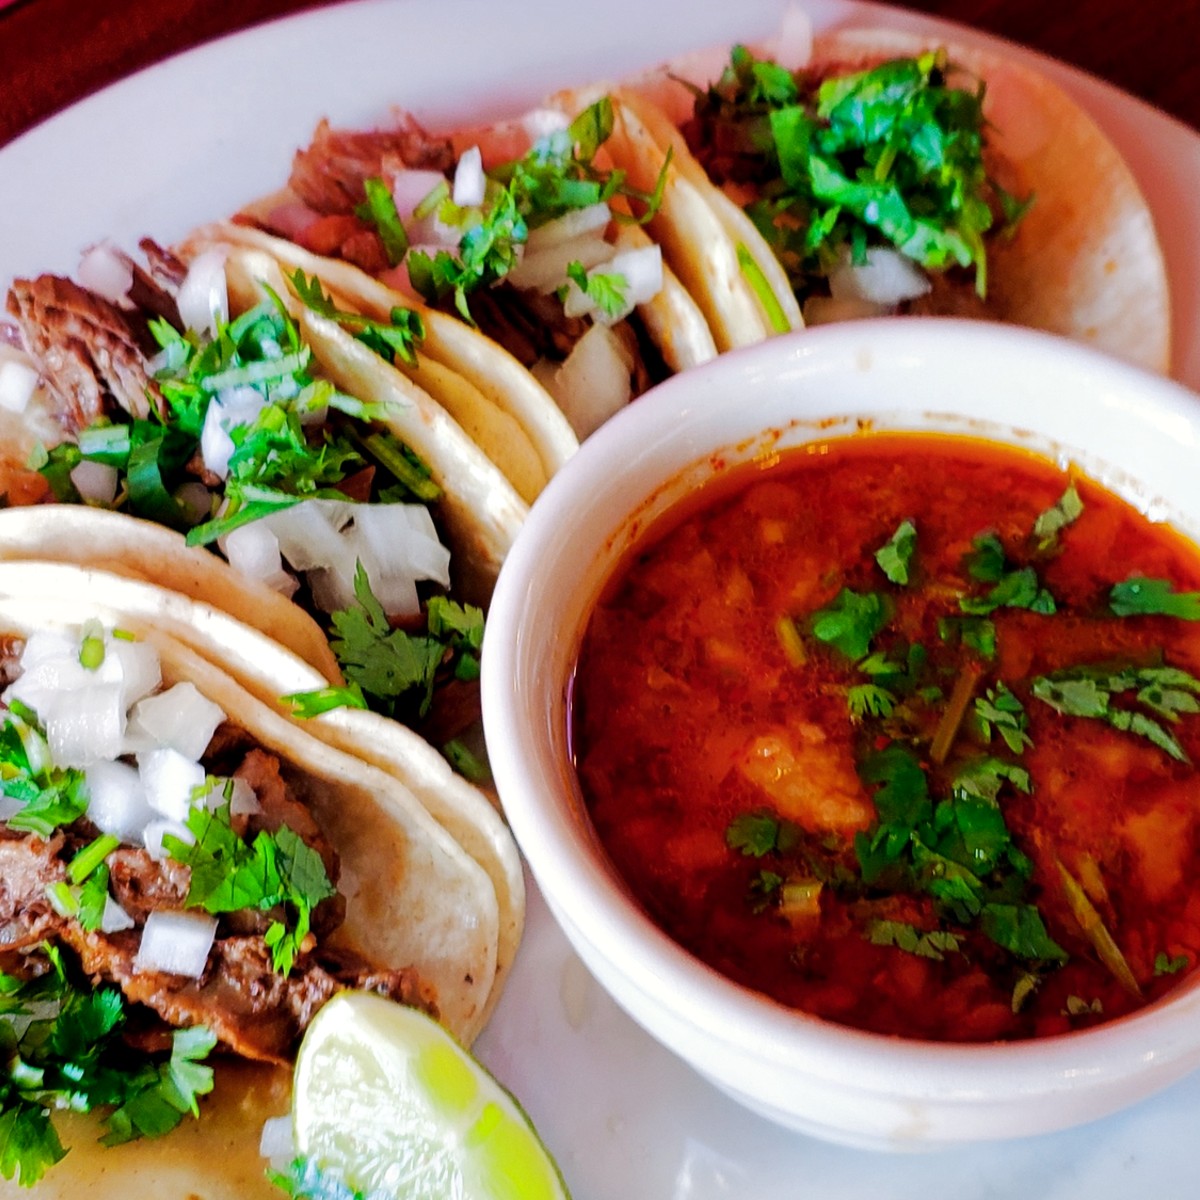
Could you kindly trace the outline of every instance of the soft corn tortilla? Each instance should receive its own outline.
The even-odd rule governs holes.
[[[412,966],[434,988],[442,1022],[467,1046],[483,1026],[496,976],[499,915],[495,889],[486,873],[394,776],[314,737],[280,711],[261,702],[209,658],[169,635],[152,615],[97,606],[89,597],[89,576],[75,567],[0,563],[0,630],[21,638],[41,629],[75,629],[91,619],[126,630],[157,647],[165,685],[187,679],[278,759],[341,857],[340,890],[347,900],[346,922],[330,940],[386,967]],[[287,1069],[223,1061],[217,1056],[215,1092],[201,1101],[201,1121],[189,1120],[165,1139],[136,1142],[107,1151],[94,1143],[100,1129],[94,1117],[70,1117],[57,1123],[70,1153],[37,1186],[36,1195],[67,1198],[86,1194],[101,1198],[140,1194],[187,1195],[209,1200],[274,1194],[265,1180],[257,1143],[264,1119],[286,1113],[290,1078]],[[0,1182],[1,1195],[29,1194],[15,1184]],[[41,571],[54,574],[52,593],[38,582]],[[135,590],[147,585],[113,576],[115,582]]]
[[[834,63],[839,72],[860,69],[945,46],[951,63],[985,81],[990,148],[1013,190],[1035,193],[1035,201],[1013,238],[990,241],[988,309],[994,318],[1070,337],[1149,369],[1166,372],[1170,365],[1170,301],[1164,260],[1149,208],[1122,156],[1093,120],[1062,89],[1035,70],[997,51],[898,31],[847,29],[819,35],[812,41],[811,64]],[[717,78],[728,60],[727,48],[692,55],[631,83],[664,150],[670,145],[677,168],[699,187],[708,178],[676,128],[692,111],[692,93],[679,80],[704,87]],[[807,64],[790,48],[778,62],[794,70]],[[751,48],[762,57],[777,57],[781,46],[767,42]],[[791,296],[791,288],[774,276],[771,283],[782,304]]]

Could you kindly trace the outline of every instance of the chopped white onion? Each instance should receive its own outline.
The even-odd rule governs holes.
[[[193,845],[196,839],[189,828],[181,822],[167,819],[158,819],[147,822],[141,834],[141,841],[147,853],[154,861],[163,862],[170,856],[162,843],[164,836],[170,834],[186,845]]]
[[[530,110],[522,117],[521,122],[530,140],[536,142],[568,129],[570,122],[565,112],[556,108],[539,107]]]
[[[83,768],[107,760],[115,759],[124,750],[125,710],[122,685],[117,683],[93,682],[72,692],[60,691],[39,712],[54,763],[59,766]]]
[[[210,811],[215,811],[228,803],[231,816],[255,815],[261,812],[261,806],[252,786],[244,779],[239,777],[215,778],[211,786],[202,799],[202,806]]]
[[[198,761],[206,750],[216,730],[226,717],[221,707],[201,694],[192,682],[186,681],[140,700],[131,710],[129,716],[129,736],[145,734],[158,747],[173,749],[190,760]]]
[[[127,709],[141,699],[157,690],[162,682],[160,661],[156,648],[147,642],[115,637],[106,633],[104,659],[97,671],[98,677],[107,682],[120,682],[123,689],[123,703]]]
[[[83,500],[103,506],[110,506],[115,498],[119,479],[117,468],[108,464],[86,459],[79,462],[70,472],[70,479]]]
[[[206,775],[202,765],[171,748],[165,747],[138,755],[138,769],[148,804],[158,813],[174,821],[185,822],[192,806],[193,798],[203,793]]]
[[[191,523],[198,524],[209,516],[212,508],[212,496],[203,483],[198,480],[193,480],[181,485],[174,494],[174,498],[184,511]]]
[[[427,509],[420,505],[365,505],[329,500],[309,500],[261,519],[278,537],[280,551],[293,569],[306,572],[315,603],[325,611],[335,611],[354,603],[353,583],[358,562],[362,563],[374,593],[390,616],[411,615],[417,611],[416,580],[430,580],[449,586],[449,551],[440,543]]]
[[[188,329],[216,336],[218,323],[228,322],[229,309],[225,271],[225,252],[215,249],[202,252],[192,261],[177,295],[177,304],[181,318]]]
[[[243,386],[224,390],[212,399],[206,413],[200,441],[201,454],[206,468],[223,480],[228,476],[229,460],[235,448],[229,431],[253,423],[267,403],[267,398],[253,387]]]
[[[135,972],[160,972],[198,978],[203,974],[217,928],[217,918],[194,912],[157,910],[150,913],[143,929],[139,949],[132,966]]]
[[[583,439],[632,399],[631,371],[633,366],[628,352],[618,336],[606,325],[595,323],[578,341],[566,360],[547,382],[553,395],[579,438]]]
[[[85,288],[120,306],[128,305],[128,294],[133,282],[133,265],[128,257],[108,243],[102,242],[87,249],[81,257],[77,273],[78,282]]]
[[[547,294],[556,290],[568,282],[567,267],[577,261],[587,270],[608,262],[614,257],[615,247],[596,234],[586,234],[566,241],[552,244],[544,249],[526,252],[519,263],[511,269],[506,277],[514,286]]]
[[[259,1151],[260,1156],[268,1160],[272,1169],[282,1171],[288,1168],[296,1156],[291,1116],[268,1118],[264,1123],[261,1134]]]
[[[264,520],[258,520],[236,528],[220,539],[220,546],[231,566],[246,578],[256,580],[290,598],[298,588],[298,580],[284,569],[278,537]]]
[[[109,934],[126,930],[134,927],[135,922],[111,895],[106,895],[100,923],[101,932]]]
[[[124,842],[138,843],[142,840],[143,829],[154,814],[147,801],[138,769],[122,761],[102,761],[86,767],[85,779],[88,795],[87,816],[101,832],[117,836]]]
[[[19,813],[26,806],[26,801],[4,794],[0,794],[0,821],[6,822]]]
[[[530,253],[573,240],[587,234],[601,232],[606,229],[613,216],[607,203],[600,202],[567,213],[545,223],[530,231],[526,244]]]
[[[599,306],[591,295],[581,290],[574,280],[570,281],[564,305],[564,314],[569,317],[588,315],[606,324],[614,324],[628,316],[637,305],[649,302],[663,287],[662,251],[658,244],[622,251],[606,263],[588,272],[589,276],[600,273],[618,276],[623,280],[622,291],[624,302],[620,309],[609,312]]]
[[[434,254],[439,249],[457,247],[463,231],[440,220],[436,210],[416,219],[413,211],[422,204],[435,189],[446,185],[447,181],[442,172],[420,169],[407,169],[393,173],[391,185],[392,195],[399,217],[405,228],[410,243],[414,248],[421,247]]]
[[[482,155],[479,146],[475,145],[467,149],[461,154],[455,170],[452,192],[452,201],[460,207],[475,207],[482,204],[485,196],[486,182],[482,164]]]
[[[912,260],[892,249],[879,247],[867,250],[864,263],[854,264],[848,258],[833,270],[829,277],[831,296],[836,301],[866,301],[873,304],[892,305],[927,294],[931,288],[930,280]]]
[[[19,414],[24,413],[36,389],[39,376],[37,370],[29,363],[14,357],[0,362],[0,408]]]

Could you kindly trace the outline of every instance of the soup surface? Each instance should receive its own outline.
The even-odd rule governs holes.
[[[574,677],[571,722],[577,773],[598,835],[641,906],[682,946],[724,974],[785,1004],[862,1029],[920,1038],[972,1041],[1059,1034],[1132,1012],[1180,983],[1200,956],[1200,774],[1200,554],[1188,543],[1093,483],[1019,451],[969,439],[907,434],[866,434],[824,442],[727,474],[652,528],[614,575],[588,623]]]

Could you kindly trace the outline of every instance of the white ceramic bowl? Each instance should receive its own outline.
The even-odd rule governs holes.
[[[1179,387],[1050,336],[979,323],[895,319],[826,327],[783,337],[674,378],[621,413],[591,437],[539,498],[503,569],[489,616],[483,667],[484,720],[492,766],[506,812],[539,886],[567,936],[600,983],[650,1033],[736,1099],[786,1126],[841,1142],[888,1149],[916,1149],[1040,1133],[1095,1119],[1153,1093],[1200,1065],[1200,971],[1158,1005],[1092,1030],[1021,1043],[977,1045],[932,1044],[859,1032],[793,1012],[726,980],[672,943],[638,908],[611,867],[589,824],[568,752],[567,686],[589,609],[613,566],[646,523],[710,475],[712,457],[742,462],[766,446],[790,446],[852,430],[865,420],[878,429],[927,429],[990,437],[1072,462],[1144,511],[1200,538],[1200,399]]]

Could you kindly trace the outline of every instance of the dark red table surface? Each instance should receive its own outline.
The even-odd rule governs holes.
[[[291,12],[323,6],[330,0],[50,0],[11,0],[0,9],[0,145],[76,100],[140,68],[199,43]],[[1097,75],[1200,129],[1200,5],[1194,0],[1162,0],[1142,6],[1122,0],[1076,0],[1056,4],[1038,0],[913,0],[902,7],[950,18],[1026,44]]]

